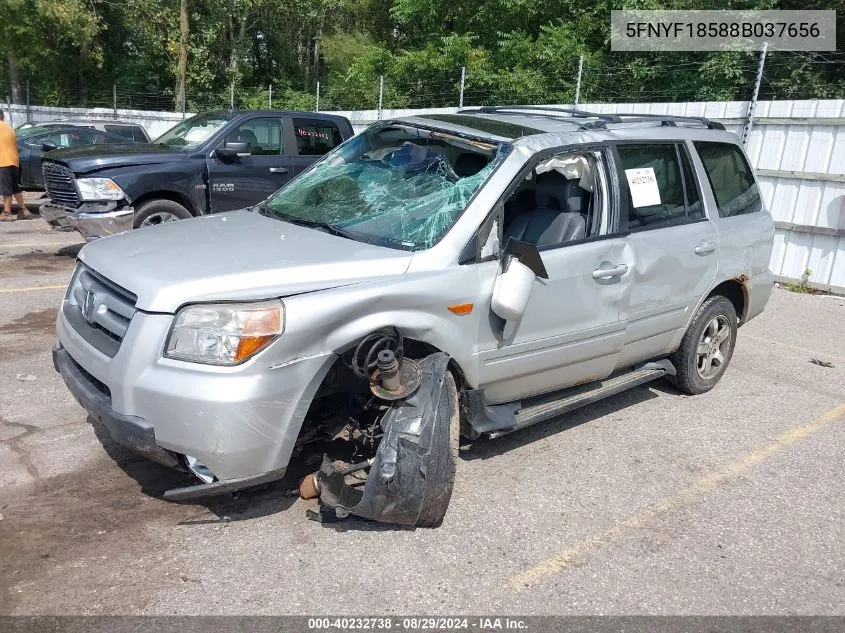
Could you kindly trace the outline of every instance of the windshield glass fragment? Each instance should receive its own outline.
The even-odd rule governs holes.
[[[389,124],[368,130],[342,145],[307,172],[271,197],[263,207],[264,213],[295,223],[309,223],[342,232],[344,236],[390,247],[411,250],[421,250],[433,246],[452,226],[473,196],[512,149],[510,145],[486,142],[400,124]]]

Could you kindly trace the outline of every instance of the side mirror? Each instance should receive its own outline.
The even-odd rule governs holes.
[[[224,160],[232,160],[242,156],[246,156],[250,155],[251,148],[250,143],[244,142],[226,142],[223,147],[217,149],[215,153],[220,158]]]
[[[44,141],[41,145],[41,150],[44,152],[48,152],[57,149],[58,147],[55,142],[51,141]]]
[[[530,298],[535,281],[536,276],[534,271],[515,257],[511,256],[507,259],[507,268],[496,278],[491,301],[491,310],[498,316],[507,321],[518,321],[522,316]]]

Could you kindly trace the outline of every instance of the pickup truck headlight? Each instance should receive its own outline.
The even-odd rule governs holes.
[[[280,300],[257,303],[192,305],[181,309],[177,314],[165,347],[165,356],[169,358],[204,364],[233,366],[243,362],[265,348],[284,331],[284,306]]]
[[[112,180],[108,178],[82,178],[75,181],[82,201],[87,201],[122,200],[125,196],[124,191]]]

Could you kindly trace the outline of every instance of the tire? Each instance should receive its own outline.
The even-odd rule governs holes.
[[[702,394],[713,388],[721,378],[728,366],[735,348],[737,329],[737,315],[732,302],[723,296],[717,294],[707,299],[698,310],[682,340],[679,349],[669,357],[677,371],[677,375],[669,378],[670,382],[682,392],[692,395]]]
[[[182,205],[171,200],[163,199],[154,199],[142,203],[135,211],[133,222],[133,228],[137,229],[148,226],[152,226],[172,221],[191,218],[192,216],[189,210]]]
[[[440,401],[451,408],[449,424],[437,424],[431,446],[431,458],[426,475],[426,485],[421,513],[415,525],[422,527],[437,527],[441,525],[447,511],[452,493],[455,477],[458,454],[460,423],[460,412],[457,391],[454,378],[448,370],[445,375],[443,393]]]

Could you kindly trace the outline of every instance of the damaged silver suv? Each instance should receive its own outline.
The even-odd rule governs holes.
[[[500,436],[663,376],[683,392],[696,395],[714,387],[729,366],[739,326],[762,312],[774,281],[768,267],[774,228],[737,137],[707,119],[633,115],[606,115],[570,110],[490,107],[447,115],[420,116],[381,122],[343,144],[256,208],[154,227],[89,243],[82,251],[59,315],[53,363],[78,401],[119,442],[162,464],[193,474],[195,484],[165,492],[166,499],[184,500],[231,491],[282,478],[289,464],[309,445],[325,447],[322,467],[302,487],[338,513],[403,524],[435,526],[443,520],[451,496],[459,437]]]

